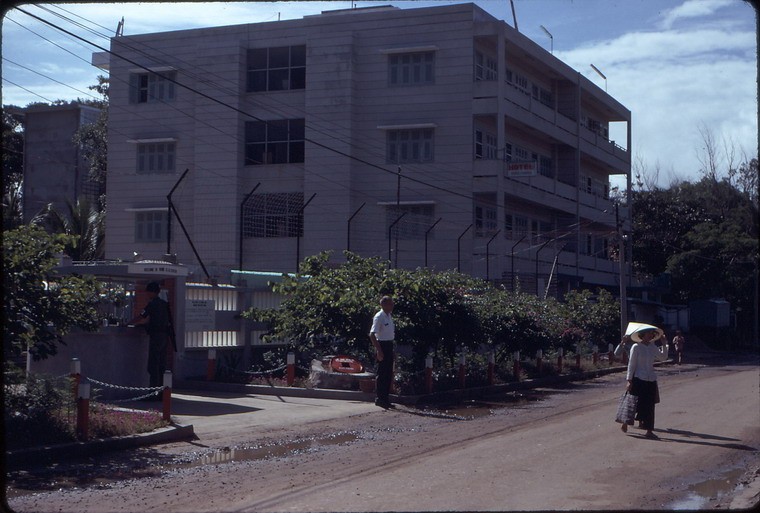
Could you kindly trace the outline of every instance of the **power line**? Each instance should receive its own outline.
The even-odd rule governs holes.
[[[150,73],[155,73],[148,68],[130,59],[124,57],[115,52],[108,50],[53,23],[29,13],[22,9],[18,10],[60,31],[123,60],[139,67]],[[158,75],[179,86],[203,97],[211,101],[231,109],[243,115],[265,123],[267,122],[253,115],[199,91],[194,88],[181,83],[175,79],[156,73]],[[304,138],[305,141],[327,150],[374,168],[379,169],[387,173],[395,175],[396,173],[383,167],[360,158],[328,146],[308,138]],[[404,176],[405,179],[412,182],[473,201],[476,200],[474,196],[456,191],[409,176]],[[575,223],[575,227],[569,226],[565,229],[571,229],[560,237],[564,237],[581,229],[582,225],[586,225],[591,223],[591,221]],[[496,203],[483,199],[478,199],[479,203],[487,205],[499,206],[498,200]],[[316,175],[333,183],[340,184],[321,175]],[[102,37],[107,37],[94,31],[88,30]],[[223,134],[228,136],[233,137],[240,141],[240,139],[230,134]],[[74,22],[77,25],[86,29],[82,24]],[[67,19],[66,17],[56,14],[58,16]],[[197,118],[193,117],[197,122]],[[330,134],[331,137],[336,138]]]
[[[143,65],[133,60],[116,53],[69,31],[51,22],[17,7],[16,9],[23,13],[75,38],[93,46],[98,49],[123,60],[148,72],[156,74],[166,80],[175,84],[212,102],[220,105],[257,121],[269,124],[269,122],[256,116],[185,84],[169,76],[158,73]],[[383,167],[342,151],[328,146],[312,139],[304,137],[304,141],[350,159],[368,166],[396,176],[396,171],[389,170]],[[406,180],[423,185],[457,196],[472,200],[472,196],[457,191],[453,191],[407,176]]]

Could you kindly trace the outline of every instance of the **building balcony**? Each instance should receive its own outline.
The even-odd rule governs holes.
[[[504,99],[507,103],[507,115],[513,120],[528,127],[533,130],[538,130],[558,141],[572,147],[578,147],[578,135],[580,130],[580,150],[615,169],[625,170],[630,166],[630,155],[628,151],[619,145],[600,134],[583,127],[579,126],[578,122],[567,117],[537,100],[523,90],[510,85],[506,90]]]
[[[612,201],[604,197],[580,190],[573,186],[542,175],[526,177],[508,177],[505,161],[495,160],[474,160],[473,165],[473,192],[499,192],[500,183],[503,183],[503,192],[537,204],[550,205],[554,208],[574,215],[578,213],[581,218],[601,223],[614,225],[614,205]],[[580,204],[576,211],[576,203]]]

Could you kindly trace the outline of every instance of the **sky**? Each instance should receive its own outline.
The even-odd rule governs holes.
[[[756,18],[753,6],[742,0],[513,0],[514,18],[509,0],[475,0],[480,7],[518,30],[598,85],[632,111],[632,174],[640,173],[650,184],[666,187],[679,180],[695,181],[702,177],[707,155],[705,140],[712,140],[720,173],[758,156],[757,53]],[[124,19],[123,35],[302,18],[328,10],[391,4],[404,9],[463,2],[414,0],[371,2],[341,0],[321,2],[116,3],[17,4],[22,9],[106,48],[109,36],[113,36],[119,20]],[[25,106],[30,103],[91,97],[94,93],[88,89],[104,72],[90,65],[92,53],[100,50],[44,24],[17,9],[4,10],[2,22],[2,105]],[[613,128],[610,136],[625,147],[626,137]]]

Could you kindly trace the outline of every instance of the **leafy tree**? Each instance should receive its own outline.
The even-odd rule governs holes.
[[[510,292],[498,289],[493,289],[483,294],[479,299],[477,308],[487,342],[487,346],[495,351],[497,363],[508,360],[515,351],[519,350],[527,354],[534,354],[538,349],[545,350],[557,343],[558,327],[556,313],[556,302],[551,298],[542,301],[537,296],[520,291]]]
[[[2,213],[3,219],[3,230],[6,231],[17,227],[21,225],[23,221],[22,198],[22,185],[19,181],[6,186],[3,195]]]
[[[646,277],[654,277],[666,272],[668,259],[679,251],[678,243],[694,225],[704,217],[703,205],[685,200],[690,196],[688,183],[682,183],[666,189],[658,188],[634,191],[632,195],[633,209],[633,261],[634,271]]]
[[[3,317],[3,338],[4,354],[6,358],[16,358],[27,348],[36,361],[57,353],[57,343],[63,343],[62,337],[75,327],[94,332],[98,325],[97,305],[99,300],[100,287],[94,277],[60,276],[53,271],[57,261],[57,256],[70,241],[70,237],[65,235],[50,235],[37,226],[23,226],[17,229],[5,232],[3,236],[3,294],[4,298]]]
[[[279,310],[248,310],[243,317],[270,322],[272,339],[289,339],[303,361],[337,352],[347,352],[371,362],[373,355],[368,338],[369,328],[381,295],[392,295],[395,301],[394,318],[398,343],[411,347],[412,358],[401,360],[401,370],[412,372],[422,368],[425,357],[432,353],[444,368],[454,368],[457,355],[462,348],[477,352],[488,347],[496,352],[497,363],[510,359],[515,349],[531,353],[538,349],[546,350],[571,343],[561,335],[569,326],[578,331],[580,340],[594,342],[619,338],[619,320],[617,303],[608,292],[600,292],[595,299],[587,292],[571,294],[565,307],[553,299],[543,300],[534,295],[497,289],[479,279],[452,271],[435,273],[428,269],[387,269],[386,263],[377,258],[366,258],[347,252],[345,263],[338,266],[329,265],[329,252],[306,258],[300,267],[300,276],[287,276],[273,289],[286,297]]]
[[[753,188],[757,183],[757,159],[738,165],[738,171],[721,178],[717,172],[716,159],[711,158],[711,172],[695,183],[683,182],[666,189],[639,190],[634,193],[634,214],[633,231],[635,268],[642,275],[652,277],[664,272],[671,276],[671,301],[686,303],[692,300],[719,297],[728,300],[732,306],[757,315],[754,305],[755,274],[758,266],[758,239],[760,234],[757,195]],[[739,327],[739,332],[750,333],[751,316],[743,316],[739,321],[748,325]]]
[[[98,209],[85,199],[78,199],[76,204],[66,201],[68,213],[63,213],[55,209],[52,205],[48,205],[45,211],[34,221],[38,224],[46,226],[53,233],[65,234],[72,236],[64,248],[64,252],[74,260],[83,261],[89,261],[102,259],[104,255],[105,233],[105,212]]]
[[[100,108],[100,113],[97,120],[93,123],[81,125],[74,136],[73,141],[80,149],[84,158],[89,164],[89,178],[101,185],[104,191],[106,181],[107,159],[109,87],[109,78],[99,75],[97,85],[88,86],[88,89],[98,92],[103,98],[99,100],[90,100],[81,102]]]
[[[18,107],[10,105],[4,105],[2,111],[2,122],[3,126],[2,141],[3,193],[5,194],[11,189],[21,183],[23,175],[23,157],[24,137],[22,121],[21,115],[17,114]]]
[[[285,299],[279,310],[251,310],[245,313],[245,317],[269,322],[271,326],[270,338],[291,340],[298,348],[300,353],[305,353],[310,358],[326,351],[351,352],[359,356],[369,357],[368,334],[370,323],[381,294],[388,291],[383,288],[384,268],[379,259],[364,259],[351,253],[346,253],[347,263],[335,269],[328,265],[330,253],[324,252],[318,255],[307,257],[301,265],[299,276],[284,276],[281,283],[273,286],[273,290],[284,295]]]
[[[451,358],[459,346],[476,347],[482,341],[478,336],[477,321],[469,304],[468,294],[473,290],[484,286],[481,281],[453,272],[435,274],[429,271],[388,270],[387,265],[378,258],[364,258],[346,251],[346,263],[336,267],[328,264],[330,253],[325,252],[305,259],[300,268],[301,276],[285,276],[282,283],[272,288],[287,297],[279,310],[252,310],[243,314],[249,318],[268,321],[272,329],[270,338],[292,340],[300,352],[308,354],[309,358],[335,351],[351,353],[371,361],[372,355],[368,335],[373,315],[378,310],[380,296],[393,295],[396,305],[394,316],[398,341],[412,346],[415,364],[432,351]]]
[[[565,295],[565,303],[560,306],[562,317],[566,323],[560,338],[564,343],[565,347],[574,349],[576,344],[591,346],[595,344],[602,344],[603,351],[605,342],[620,340],[620,310],[618,300],[609,292],[601,288],[595,298],[589,290],[572,291]],[[585,351],[591,348],[585,346]]]
[[[439,358],[447,358],[451,364],[461,348],[476,350],[485,340],[484,333],[475,307],[478,296],[490,287],[482,281],[453,271],[435,273],[429,269],[419,269],[415,271],[400,269],[394,269],[387,272],[386,286],[392,293],[396,304],[393,317],[398,318],[397,327],[397,337],[399,341],[412,347],[413,357],[411,364],[417,368],[421,368],[428,353],[432,353]]]

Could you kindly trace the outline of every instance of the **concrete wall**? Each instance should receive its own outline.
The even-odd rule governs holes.
[[[58,345],[58,353],[54,356],[31,364],[31,372],[38,374],[44,374],[56,377],[70,374],[72,358],[78,358],[81,363],[81,372],[83,376],[90,377],[99,381],[116,385],[134,387],[148,387],[149,377],[147,371],[148,337],[143,328],[114,327],[108,326],[95,333],[75,332],[64,337],[66,345]],[[93,385],[101,396],[106,398],[121,397],[133,397],[145,393],[139,392],[114,391],[108,388],[102,388],[98,385]]]

